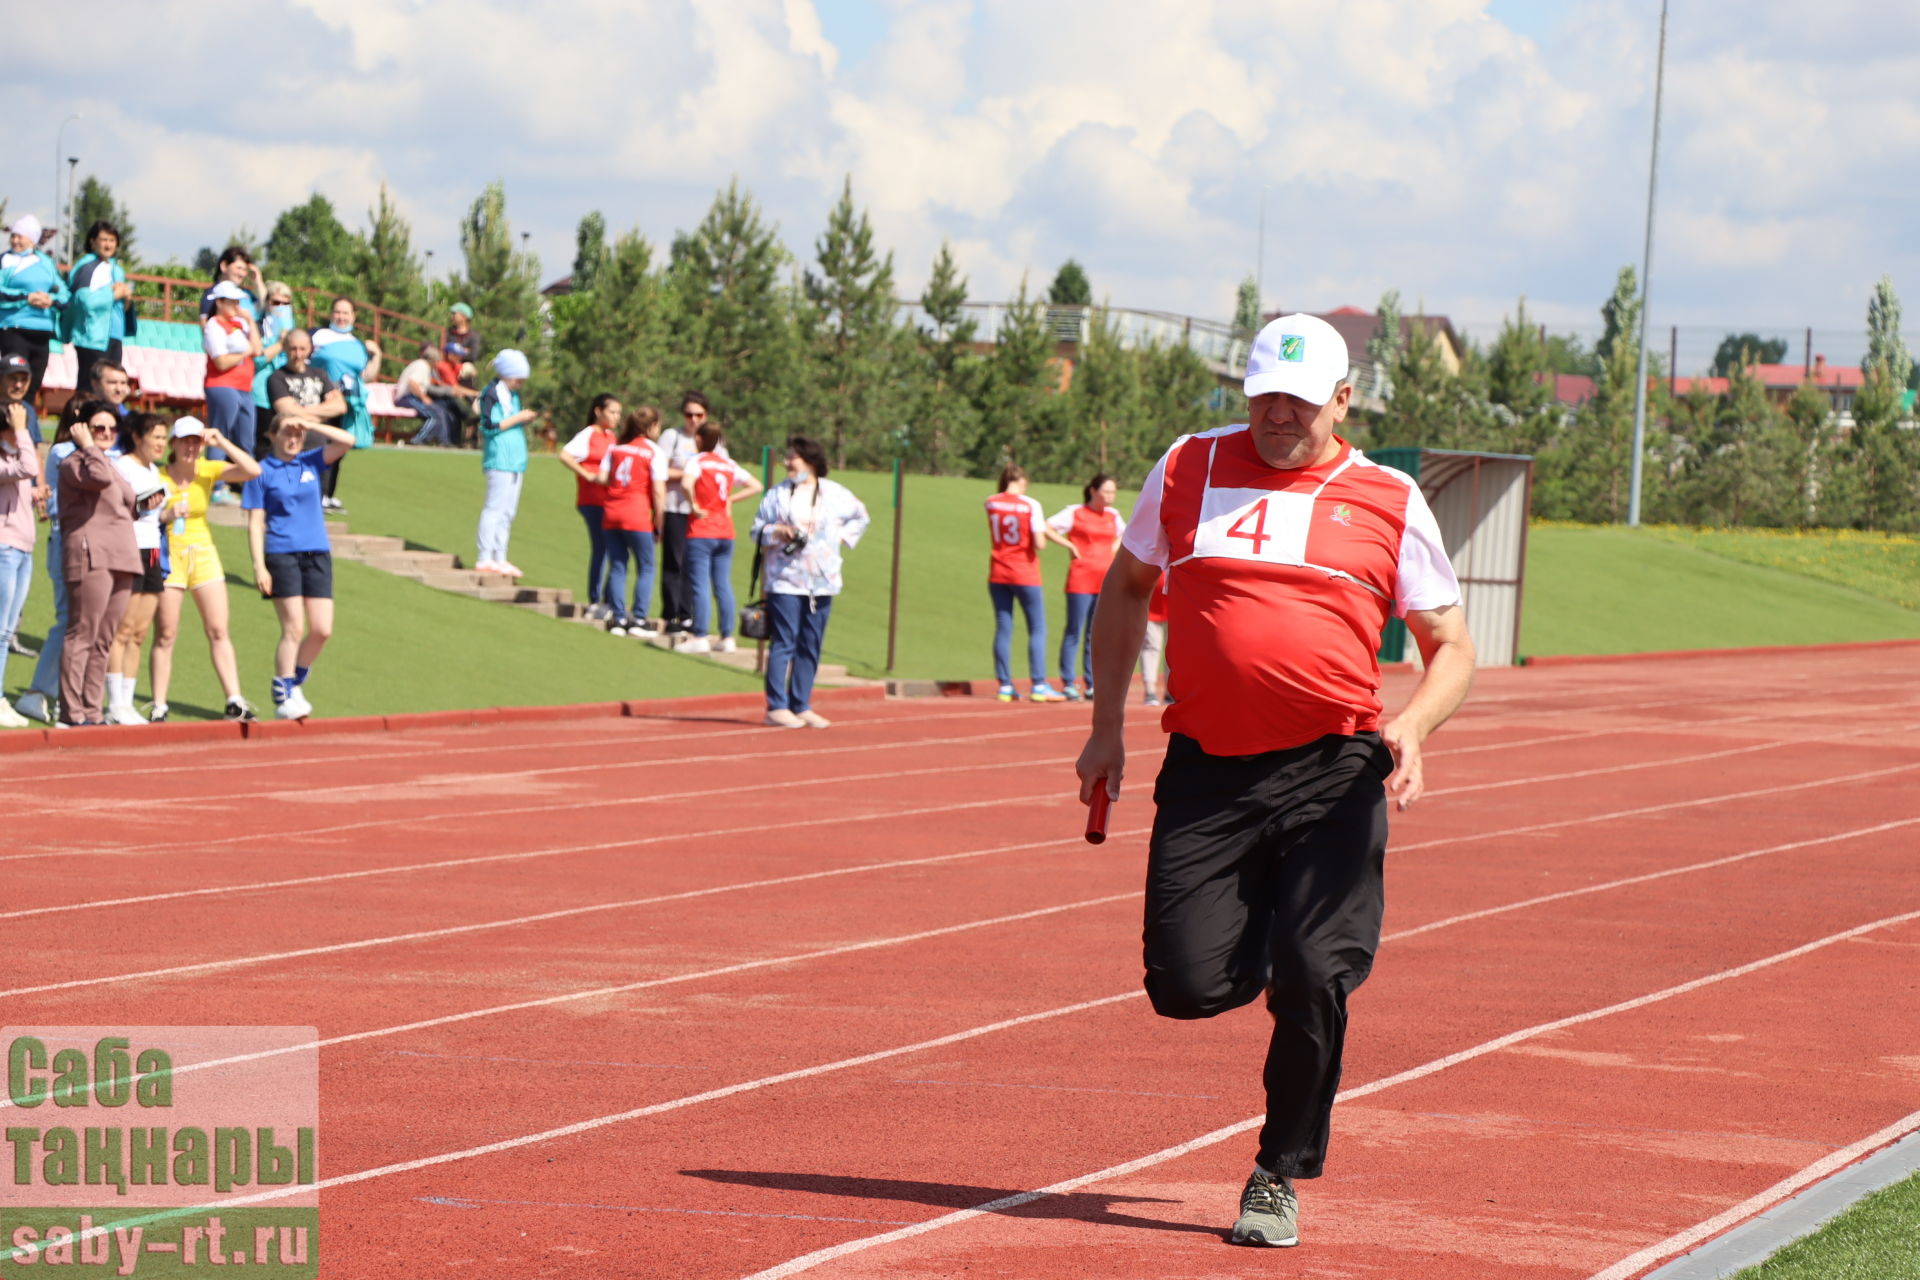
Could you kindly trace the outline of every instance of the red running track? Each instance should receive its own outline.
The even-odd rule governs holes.
[[[1251,1009],[1198,1025],[1156,1020],[1139,994],[1138,913],[1147,793],[1162,736],[1143,710],[1130,729],[1135,765],[1105,847],[1083,844],[1071,773],[1086,709],[948,701],[860,704],[826,734],[768,732],[720,717],[532,723],[17,757],[0,910],[0,1019],[7,1025],[314,1024],[321,1033],[323,1274],[330,1277],[1205,1277],[1627,1278],[1687,1243],[1684,1234],[1807,1169],[1855,1158],[1870,1136],[1918,1126],[1920,991],[1920,688],[1900,650],[1487,672],[1467,710],[1430,744],[1431,796],[1394,824],[1387,943],[1358,997],[1328,1177],[1303,1186],[1303,1246],[1281,1258],[1221,1242],[1252,1152],[1264,1015]]]

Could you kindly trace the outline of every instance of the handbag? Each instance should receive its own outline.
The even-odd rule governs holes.
[[[739,609],[737,633],[744,638],[757,641],[769,640],[770,636],[770,618],[766,603],[762,569],[763,547],[756,538],[756,548],[751,571],[751,577],[758,595]]]

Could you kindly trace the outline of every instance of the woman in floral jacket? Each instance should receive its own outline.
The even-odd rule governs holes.
[[[831,722],[810,708],[811,693],[834,596],[842,590],[842,549],[855,546],[871,522],[866,508],[846,487],[827,479],[828,463],[820,443],[798,435],[788,440],[784,451],[788,479],[766,491],[755,516],[750,536],[765,549],[766,597],[770,628],[765,683],[768,707],[764,723],[772,726],[826,728]]]

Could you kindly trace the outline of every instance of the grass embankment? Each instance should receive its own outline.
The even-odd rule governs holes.
[[[1523,654],[1594,654],[1920,638],[1920,610],[1907,603],[1920,589],[1920,549],[1910,540],[1844,533],[1782,534],[1750,530],[1703,530],[1536,524],[1530,531],[1522,620]]]
[[[1766,1262],[1738,1273],[1731,1280],[1920,1280],[1920,1188],[1920,1174],[1869,1195],[1815,1233],[1780,1250]]]

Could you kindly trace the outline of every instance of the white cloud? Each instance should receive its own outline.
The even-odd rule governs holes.
[[[887,31],[856,61],[843,57],[813,0],[556,0],[537,10],[495,0],[261,0],[242,28],[208,22],[197,0],[91,0],[69,17],[118,36],[95,49],[89,78],[16,77],[0,87],[19,176],[40,173],[59,118],[77,106],[90,117],[69,136],[133,209],[145,248],[187,254],[243,223],[264,231],[279,209],[320,188],[354,221],[386,178],[444,270],[456,256],[458,215],[488,179],[506,179],[510,213],[559,276],[569,266],[573,222],[590,207],[661,242],[698,219],[716,187],[738,175],[804,257],[846,173],[892,250],[903,291],[916,291],[939,240],[950,237],[979,298],[1002,296],[1074,255],[1115,303],[1221,316],[1253,261],[1261,187],[1267,188],[1269,299],[1302,307],[1371,302],[1384,287],[1465,314],[1499,314],[1523,291],[1543,317],[1593,315],[1621,264],[1639,259],[1655,31],[1636,0],[1580,0],[1548,37],[1525,39],[1487,14],[1487,0],[886,0]],[[1903,192],[1920,159],[1920,13],[1865,0],[1828,0],[1814,20],[1789,0],[1756,0],[1735,24],[1714,11],[1678,8],[1670,38],[1654,316],[1856,325],[1867,287],[1883,271],[1920,290],[1920,216]],[[20,31],[15,65],[66,65],[68,40],[49,23]],[[41,207],[36,179],[16,182],[15,207]],[[194,72],[153,84],[153,57]]]

